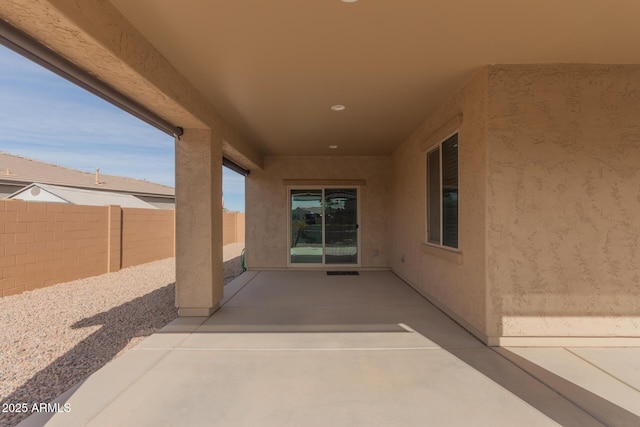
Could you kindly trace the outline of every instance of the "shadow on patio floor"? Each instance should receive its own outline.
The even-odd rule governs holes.
[[[80,342],[62,356],[37,373],[8,396],[0,402],[0,406],[6,403],[28,403],[30,409],[34,403],[48,403],[108,363],[122,351],[134,338],[150,336],[177,316],[177,311],[174,307],[175,284],[170,284],[152,292],[89,318],[84,319],[72,325],[73,329],[95,326],[101,327]],[[14,425],[29,414],[17,414],[1,413],[0,418],[0,426]],[[149,302],[161,302],[163,306],[157,306]],[[168,317],[157,313],[174,313]]]
[[[526,361],[504,356],[482,344],[390,272],[368,272],[358,277],[326,276],[320,272],[249,272],[225,288],[225,305],[210,318],[180,318],[135,348],[127,355],[148,360],[144,370],[137,369],[135,378],[120,381],[112,395],[104,396],[104,381],[112,379],[108,366],[85,383],[69,400],[91,406],[95,423],[117,422],[164,423],[180,420],[189,423],[217,422],[221,425],[248,425],[260,419],[262,425],[279,425],[306,420],[318,424],[351,425],[374,420],[380,425],[477,425],[496,426],[517,425],[612,426],[640,426],[640,418],[628,410],[538,366],[526,367]],[[105,317],[97,316],[82,322],[83,326],[103,324],[97,335],[119,330],[116,310]],[[177,407],[189,406],[189,413],[174,412]],[[60,414],[59,424],[64,426],[66,414]]]
[[[640,426],[639,416],[591,392],[512,353],[507,357],[482,344],[437,308],[403,282],[404,289],[388,290],[384,285],[366,284],[366,275],[362,278],[341,277],[329,279],[319,277],[307,284],[294,283],[288,280],[274,280],[276,274],[260,272],[272,276],[271,280],[248,282],[234,293],[223,307],[193,333],[198,334],[269,333],[273,334],[351,332],[407,332],[401,325],[406,325],[449,353],[558,423],[570,427],[599,426]],[[369,302],[359,293],[366,291],[365,285],[374,296]]]

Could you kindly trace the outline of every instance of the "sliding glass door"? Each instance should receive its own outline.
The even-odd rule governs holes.
[[[290,249],[291,263],[302,264],[321,264],[323,261],[323,246],[322,223],[323,208],[322,203],[323,197],[322,190],[317,190],[291,190],[291,215],[290,219],[291,231],[291,245]]]
[[[358,264],[358,215],[357,188],[317,188],[315,189],[290,189],[290,264]]]
[[[356,189],[325,189],[325,225],[324,229],[325,241],[325,264],[357,264],[357,244],[358,240],[357,235],[358,230],[357,211],[357,193]]]

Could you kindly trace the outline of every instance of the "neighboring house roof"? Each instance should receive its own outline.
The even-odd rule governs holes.
[[[133,208],[156,209],[156,207],[139,199],[134,196],[126,194],[103,191],[99,191],[66,187],[38,183],[34,183],[6,197],[9,199],[16,199],[30,201],[52,202],[67,203],[78,205],[103,206],[108,205],[118,205],[125,208]]]
[[[322,214],[322,209],[324,209],[320,206],[318,207],[311,207],[299,208],[299,209],[316,214]]]
[[[0,152],[0,182],[21,184],[28,185],[35,182],[96,190],[107,190],[127,193],[137,195],[146,195],[175,198],[175,188],[142,180],[101,174],[99,176],[99,184],[96,184],[96,173],[85,172],[2,152]]]

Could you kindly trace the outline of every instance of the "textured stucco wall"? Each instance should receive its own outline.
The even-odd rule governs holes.
[[[184,135],[175,142],[176,156],[176,208],[175,212],[176,302],[180,316],[210,316],[216,309],[223,296],[222,247],[222,152],[221,148],[222,142],[220,135],[209,130],[185,129]]]
[[[469,327],[483,334],[485,327],[485,152],[487,69],[482,69],[461,89],[427,119],[422,125],[407,141],[394,151],[392,158],[392,209],[390,225],[392,247],[390,262],[392,269],[409,283],[454,314]],[[459,182],[460,200],[459,223],[459,254],[425,245],[426,237],[426,154],[421,143],[434,135],[454,117],[462,114],[462,122],[459,129]]]
[[[283,180],[364,180],[365,184],[360,189],[360,199],[361,267],[388,267],[388,247],[387,228],[390,205],[389,182],[390,158],[385,156],[357,157],[299,157],[275,156],[265,158],[263,170],[254,170],[246,180],[246,242],[247,264],[249,268],[286,268],[288,248],[287,233],[289,217],[288,206],[288,192]],[[379,252],[378,256],[373,255],[376,248]]]
[[[490,69],[489,83],[488,216],[488,239],[487,243],[490,323],[490,334],[508,336],[639,336],[640,325],[640,66],[550,65],[546,66],[497,66]]]

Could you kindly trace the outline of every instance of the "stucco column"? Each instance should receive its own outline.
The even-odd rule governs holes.
[[[180,139],[176,139],[176,301],[180,316],[207,316],[213,313],[218,307],[223,294],[222,249],[222,210],[221,206],[222,188],[222,140],[216,133],[206,130],[186,129]]]

